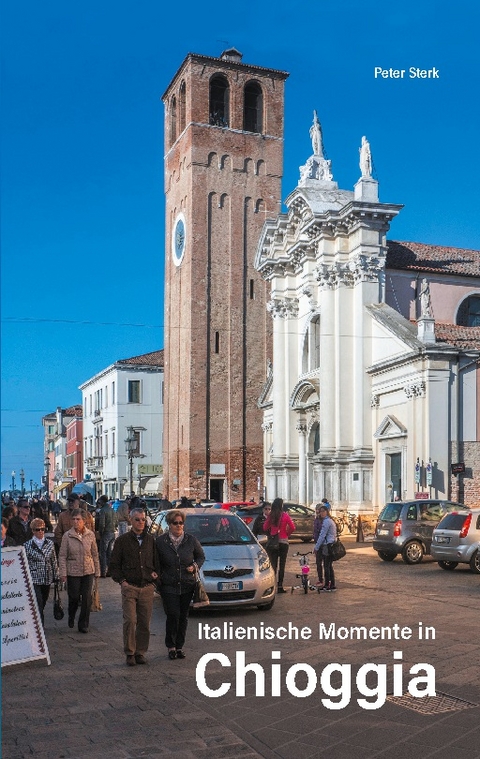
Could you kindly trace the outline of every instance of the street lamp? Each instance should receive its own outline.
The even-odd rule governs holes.
[[[25,480],[25,473],[23,469],[24,468],[22,468],[19,473],[21,485],[21,495],[24,496],[25,494],[24,484]]]
[[[31,499],[33,496],[33,479],[30,479],[30,491]]]
[[[46,472],[45,479],[46,500],[48,501],[49,499],[49,477],[50,465],[50,461],[48,456],[46,456],[45,461],[44,463]]]
[[[129,464],[129,471],[130,493],[131,495],[133,492],[133,459],[137,454],[138,442],[138,438],[135,434],[133,427],[127,427],[127,438],[125,439],[125,443]]]
[[[15,489],[15,479],[16,473],[14,469],[11,474],[12,480],[12,494],[14,493]]]

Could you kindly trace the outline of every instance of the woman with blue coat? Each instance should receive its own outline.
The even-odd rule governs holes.
[[[319,515],[323,520],[320,533],[314,547],[315,554],[320,551],[323,557],[324,573],[324,579],[325,585],[323,589],[324,592],[332,592],[336,590],[333,563],[329,546],[333,544],[337,538],[336,524],[330,515],[326,505],[322,505],[319,510]]]

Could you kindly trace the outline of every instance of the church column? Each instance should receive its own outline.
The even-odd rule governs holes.
[[[336,447],[336,414],[335,389],[337,382],[336,367],[334,359],[335,355],[335,336],[336,332],[335,311],[335,292],[330,288],[325,288],[320,292],[319,299],[321,311],[320,326],[320,368],[319,372],[320,386],[320,448],[322,453],[333,452]]]
[[[272,390],[274,415],[273,422],[273,459],[282,458],[285,454],[286,420],[284,411],[285,403],[284,365],[285,361],[284,348],[285,322],[278,308],[272,307],[270,310],[272,314],[273,322],[273,386]]]
[[[306,484],[306,444],[307,426],[304,420],[300,418],[296,425],[296,429],[298,432],[298,451],[299,461],[298,484],[298,499],[300,504],[305,505],[307,499],[306,492],[307,494]]]

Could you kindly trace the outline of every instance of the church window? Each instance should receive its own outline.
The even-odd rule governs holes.
[[[260,85],[256,82],[248,82],[245,87],[244,92],[244,119],[243,130],[250,132],[261,133],[263,129],[263,94]]]
[[[320,365],[320,316],[316,314],[309,323],[308,328],[305,334],[304,339],[302,357],[302,372],[305,373],[317,369]]]
[[[177,98],[173,97],[171,102],[170,121],[170,144],[173,144],[175,142],[177,134],[177,104],[176,99]]]
[[[457,316],[457,324],[462,326],[471,327],[476,327],[480,326],[480,295],[472,295],[465,299],[460,306]]]
[[[320,449],[320,430],[319,425],[316,421],[312,427],[310,432],[309,439],[309,449],[311,454],[317,455]]]
[[[186,123],[186,85],[184,81],[180,85],[179,100],[179,134],[185,129]]]
[[[229,127],[229,86],[228,81],[223,75],[215,75],[210,82],[209,120],[211,125],[225,127]]]
[[[219,352],[219,333],[217,330],[215,333],[215,353],[218,354]]]
[[[252,299],[253,300],[255,296],[254,291],[254,280],[252,279],[250,279],[250,299]]]

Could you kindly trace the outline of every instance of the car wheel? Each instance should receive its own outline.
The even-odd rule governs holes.
[[[458,566],[458,562],[446,561],[438,561],[438,565],[443,569],[448,571],[452,571]]]
[[[404,562],[410,565],[417,564],[421,562],[423,558],[424,554],[424,550],[422,544],[418,541],[411,541],[403,548],[402,553],[402,558]]]
[[[257,606],[258,610],[263,611],[268,611],[272,609],[274,605],[275,599],[274,597],[268,604],[260,605]]]
[[[472,556],[470,560],[469,564],[471,571],[477,574],[480,574],[480,554],[478,550],[476,550]]]
[[[378,555],[383,561],[387,561],[388,562],[392,561],[396,558],[396,554],[384,551],[378,551]]]

